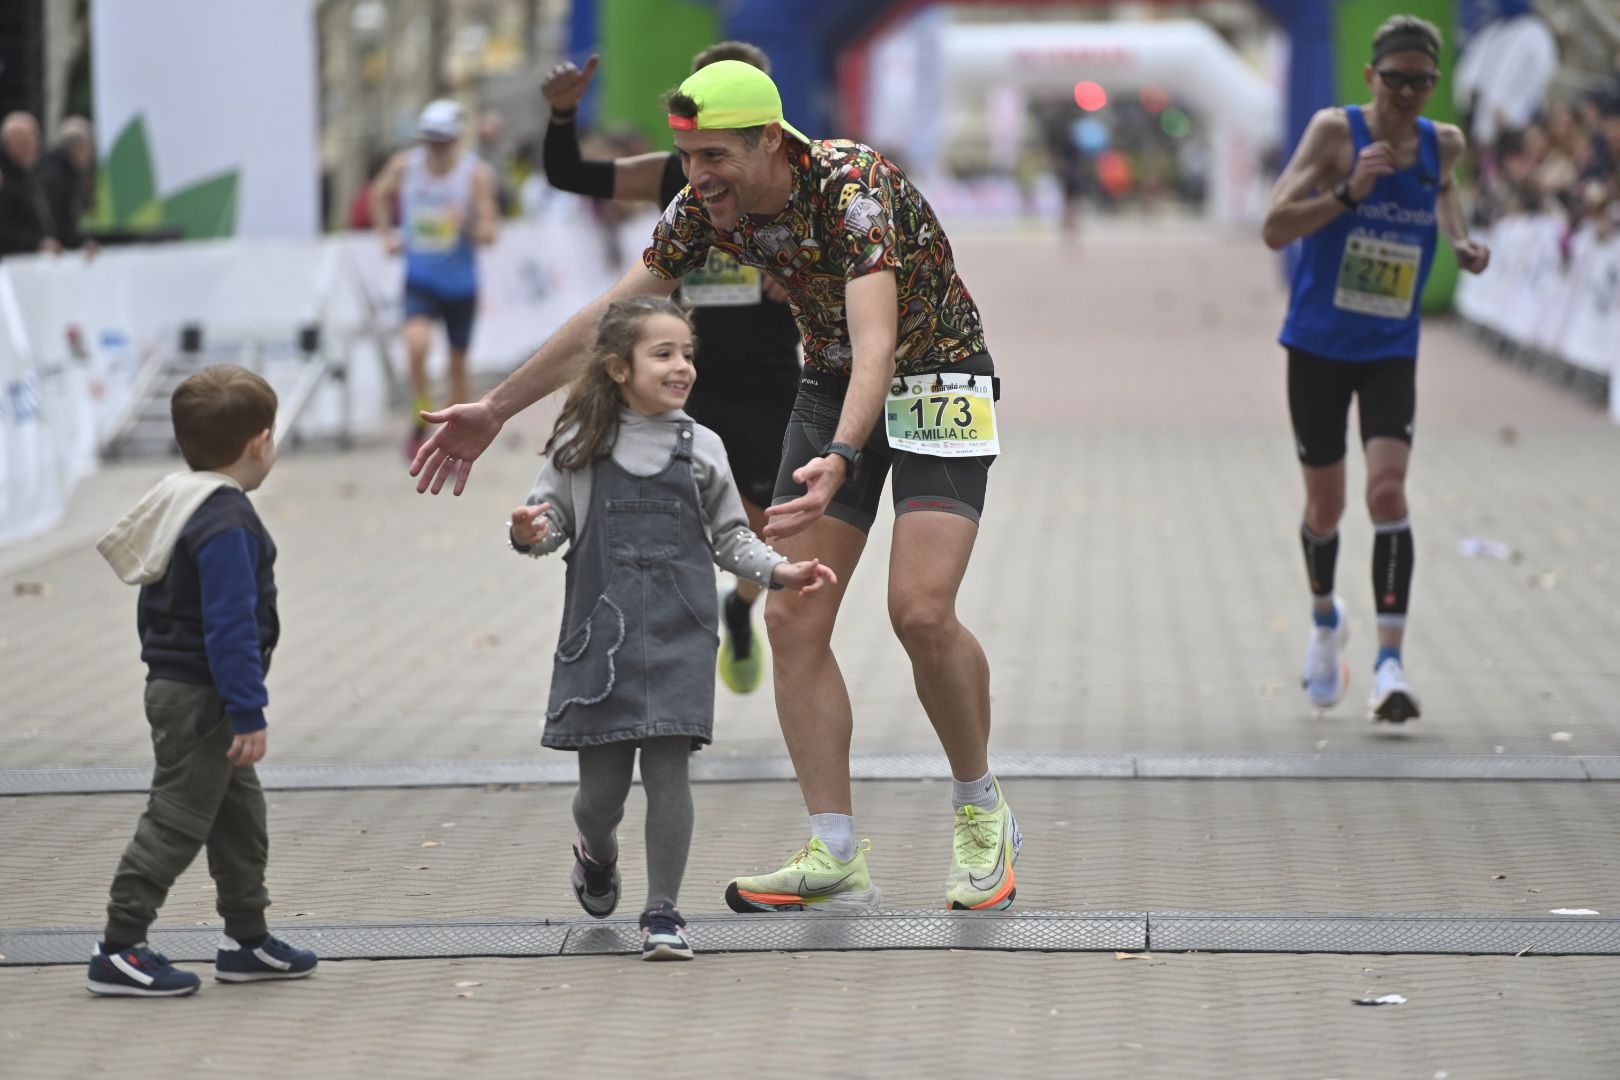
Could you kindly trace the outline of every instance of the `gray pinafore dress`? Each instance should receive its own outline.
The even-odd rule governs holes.
[[[591,501],[584,528],[563,558],[567,565],[565,606],[542,741],[544,747],[567,749],[664,736],[690,736],[695,748],[712,740],[718,621],[712,548],[702,517],[692,467],[693,423],[681,420],[674,451],[663,470],[651,476],[634,476],[606,456],[594,464]]]

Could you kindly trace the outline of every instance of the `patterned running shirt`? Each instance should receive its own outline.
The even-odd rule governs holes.
[[[898,167],[868,146],[845,140],[827,140],[806,144],[789,139],[784,147],[795,179],[788,205],[776,215],[743,215],[736,230],[722,234],[712,222],[702,199],[689,185],[669,203],[642,258],[649,272],[671,280],[703,265],[711,248],[768,272],[787,289],[804,343],[806,366],[823,372],[849,376],[853,358],[845,311],[845,285],[861,275],[892,270],[898,289],[897,374],[914,375],[940,370],[986,350],[979,312],[956,270],[952,249],[931,207]]]

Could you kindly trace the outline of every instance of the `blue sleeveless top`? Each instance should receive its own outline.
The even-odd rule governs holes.
[[[1290,308],[1279,340],[1283,345],[1337,360],[1362,361],[1417,356],[1420,325],[1419,302],[1436,250],[1436,204],[1442,178],[1437,134],[1431,121],[1420,117],[1420,151],[1417,165],[1381,178],[1354,212],[1345,212],[1302,241],[1302,250],[1292,278]],[[1373,140],[1361,107],[1346,106],[1356,155]]]
[[[468,228],[473,210],[473,175],[479,159],[470,152],[463,153],[453,170],[442,176],[435,176],[428,167],[426,149],[419,147],[409,152],[402,185],[401,216],[404,221],[406,281],[446,298],[464,298],[476,294],[478,286],[476,257]]]

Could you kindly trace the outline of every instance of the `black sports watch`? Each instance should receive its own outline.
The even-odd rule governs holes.
[[[827,445],[823,452],[823,456],[837,455],[845,459],[847,464],[847,472],[854,473],[863,456],[858,448],[849,444],[835,441]]]
[[[1359,201],[1352,197],[1350,193],[1348,179],[1338,183],[1332,190],[1333,197],[1348,209],[1355,210],[1359,205]]]

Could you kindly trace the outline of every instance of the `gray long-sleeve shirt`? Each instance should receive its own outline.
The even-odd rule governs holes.
[[[693,422],[692,470],[703,523],[717,566],[745,579],[769,586],[775,565],[788,561],[750,530],[721,440],[714,432]],[[550,533],[538,544],[514,549],[537,558],[556,550],[567,541],[582,534],[591,504],[592,469],[561,470],[548,458],[525,504],[532,506],[549,502]],[[621,407],[620,430],[611,455],[613,461],[632,475],[649,476],[660,472],[668,463],[679,435],[680,423],[691,419],[680,409],[649,417]]]

